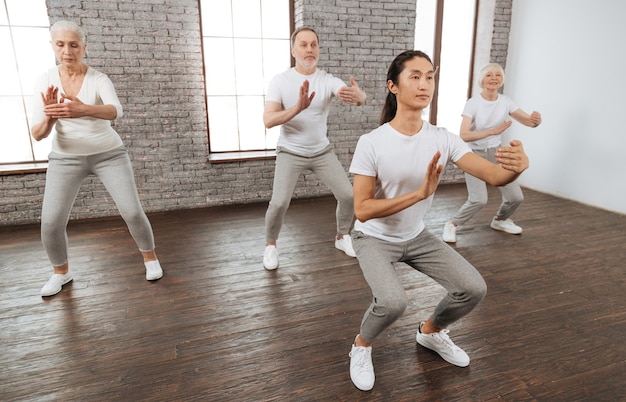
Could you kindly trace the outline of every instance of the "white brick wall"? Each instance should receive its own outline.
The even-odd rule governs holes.
[[[263,160],[209,164],[198,8],[196,0],[47,0],[50,20],[69,19],[76,21],[87,31],[88,56],[84,62],[109,75],[114,83],[124,108],[124,115],[115,125],[130,153],[142,204],[147,212],[268,201],[271,194],[274,160]],[[329,119],[329,136],[339,158],[347,171],[358,137],[376,127],[386,91],[385,78],[388,65],[398,52],[414,47],[415,0],[295,0],[296,26],[307,25],[319,31],[321,46],[320,67],[348,81],[351,74],[368,94],[367,104],[362,107],[345,106],[335,101]],[[0,176],[0,203],[1,225],[33,223],[39,220],[45,177],[43,173]],[[88,178],[81,189],[72,212],[71,219],[119,215],[112,200],[97,178]],[[507,28],[494,39],[493,54],[503,52],[505,60],[511,0],[498,0],[498,9],[502,11],[494,29],[500,33],[500,23]],[[306,174],[300,179],[294,197],[311,197],[329,194],[329,190],[312,174]],[[463,180],[459,171],[449,166],[443,177],[443,183]]]

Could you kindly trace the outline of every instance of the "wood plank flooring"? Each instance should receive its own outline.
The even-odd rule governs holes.
[[[39,291],[51,272],[39,238],[39,225],[0,227],[0,401],[539,401],[626,401],[626,217],[528,190],[525,201],[514,218],[525,230],[521,236],[506,235],[488,228],[499,201],[499,193],[491,187],[489,205],[458,233],[458,242],[453,246],[482,272],[489,287],[487,298],[469,315],[450,328],[452,338],[472,356],[469,368],[456,368],[415,343],[414,334],[420,320],[426,319],[444,292],[436,283],[404,266],[399,267],[411,303],[403,316],[378,339],[372,350],[377,381],[372,392],[359,392],[350,382],[348,352],[371,296],[356,260],[333,248],[335,202],[331,197],[293,201],[279,241],[280,267],[271,273],[262,269],[265,203],[150,214],[165,277],[153,283],[146,281],[140,254],[120,218],[69,222],[70,264],[75,280],[54,297],[41,299]],[[465,185],[441,185],[427,219],[428,229],[440,236],[443,224],[466,199]]]

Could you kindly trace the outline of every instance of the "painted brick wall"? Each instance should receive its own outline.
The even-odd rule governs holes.
[[[508,50],[509,36],[511,19],[512,3],[513,0],[496,0],[494,16],[494,20],[493,35],[490,61],[499,64],[505,69]]]
[[[46,0],[51,23],[61,19],[70,19],[80,24],[87,32],[88,54],[84,62],[110,76],[124,107],[124,116],[116,121],[115,125],[129,151],[142,204],[147,212],[194,208],[239,203],[266,202],[270,199],[274,165],[274,160],[244,161],[210,164],[208,160],[207,119],[203,93],[204,89],[198,5],[196,0]],[[296,26],[307,25],[319,31],[321,46],[320,67],[347,81],[352,74],[368,95],[367,105],[360,107],[346,106],[335,100],[329,119],[329,137],[341,162],[347,170],[359,136],[376,127],[386,91],[385,78],[388,64],[397,53],[413,47],[415,16],[415,0],[380,1],[376,0],[295,0]],[[38,223],[45,180],[45,173],[0,176],[0,225]],[[85,180],[72,211],[71,219],[118,215],[114,203],[98,179],[91,177]],[[301,198],[331,194],[314,174],[304,174],[299,181],[294,196]],[[451,165],[444,174],[442,183],[463,181],[463,176]]]

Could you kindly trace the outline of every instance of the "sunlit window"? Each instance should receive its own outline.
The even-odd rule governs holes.
[[[289,0],[200,0],[208,116],[209,120],[209,140],[211,152],[225,152],[275,149],[279,128],[265,129],[262,118],[267,87],[272,77],[290,67],[290,23]]]
[[[460,128],[462,111],[467,100],[470,70],[472,59],[474,28],[475,0],[448,0],[444,1],[442,24],[441,28],[436,26],[437,3],[442,0],[417,0],[417,11],[415,41],[415,48],[424,51],[434,60],[434,38],[437,31],[441,31],[441,52],[439,56],[437,113],[436,122],[437,126],[445,127],[453,133],[458,133]],[[428,119],[430,108],[424,112]]]
[[[49,26],[45,0],[2,0],[0,8],[0,49],[2,56],[0,67],[0,74],[2,81],[0,88],[0,119],[2,126],[0,133],[0,164],[7,164],[40,161],[46,160],[51,147],[50,138],[37,142],[30,138],[29,121],[32,101],[42,101],[38,98],[33,99],[33,92],[36,78],[55,65],[55,59],[50,45]]]

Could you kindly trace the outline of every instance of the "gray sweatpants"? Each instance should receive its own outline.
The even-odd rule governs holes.
[[[395,243],[369,236],[355,230],[352,234],[352,243],[365,279],[372,291],[373,301],[362,319],[360,334],[364,341],[373,342],[375,338],[402,315],[408,305],[408,298],[401,282],[394,263],[403,262],[438,282],[447,290],[447,294],[438,304],[430,317],[435,325],[444,329],[473,310],[484,297],[486,293],[486,284],[479,272],[466,260],[452,248],[436,237],[425,230],[416,237],[408,241]]]
[[[113,199],[133,238],[142,252],[152,251],[155,247],[153,233],[149,220],[144,212],[139,199],[134,179],[131,163],[125,148],[121,147],[114,150],[98,154],[86,156],[67,155],[50,152],[41,217],[41,235],[44,248],[53,266],[60,266],[68,262],[67,241],[67,234],[66,229],[72,207],[81,185],[84,179],[91,174],[95,174],[102,182]]]
[[[279,149],[277,151],[272,196],[265,217],[265,230],[266,242],[271,243],[277,241],[289,205],[298,180],[301,174],[309,170],[316,174],[321,181],[330,189],[337,201],[336,216],[337,233],[348,234],[353,223],[354,213],[352,186],[345,171],[332,149],[328,147],[324,152],[312,157],[305,157],[292,154]]]
[[[464,204],[456,213],[451,220],[459,226],[463,225],[487,204],[488,200],[488,195],[487,186],[485,182],[469,174],[465,174],[465,180],[468,193],[468,199]],[[502,202],[496,214],[497,218],[501,220],[505,220],[511,217],[521,204],[524,198],[521,188],[518,183],[515,181],[503,186],[497,187],[502,195]],[[497,147],[481,150],[474,150],[472,151],[496,164],[495,154]]]

